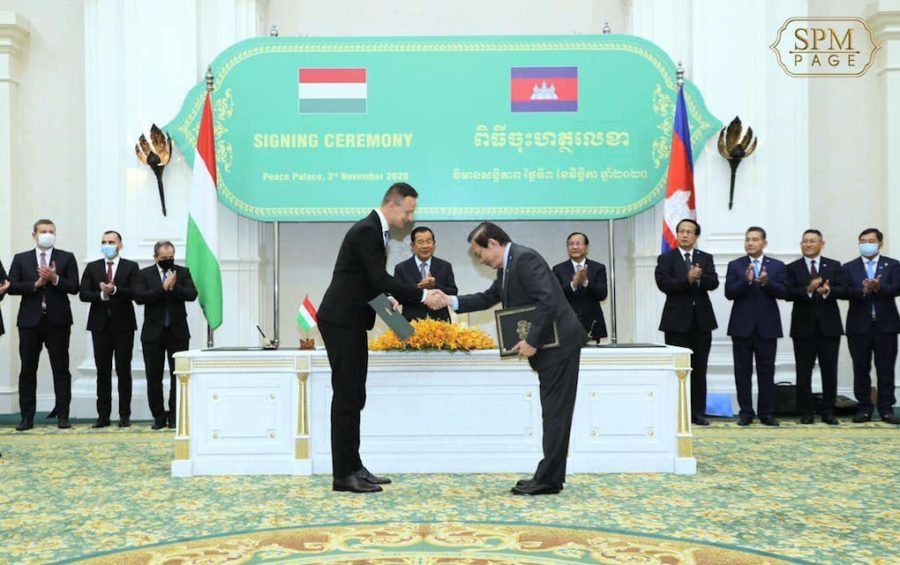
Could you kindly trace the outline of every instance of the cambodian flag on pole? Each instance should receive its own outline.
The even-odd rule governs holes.
[[[693,178],[693,163],[689,127],[683,92],[683,85],[678,92],[673,129],[662,230],[662,237],[661,248],[663,253],[677,247],[676,226],[683,219],[696,219],[695,194]]]
[[[186,246],[186,262],[198,292],[198,298],[209,327],[214,330],[223,323],[223,298],[221,274],[218,255],[217,182],[215,151],[215,143],[211,105],[211,94],[207,92],[199,129],[193,165],[193,178],[188,200],[189,213]]]

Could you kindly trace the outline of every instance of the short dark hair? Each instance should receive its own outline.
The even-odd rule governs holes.
[[[699,224],[694,220],[690,218],[685,218],[678,222],[676,226],[676,235],[679,230],[682,223],[688,222],[694,225],[695,229],[695,235],[699,236],[701,233],[701,228]]]
[[[467,235],[467,242],[471,243],[473,241],[480,247],[487,248],[489,239],[494,239],[501,245],[506,245],[512,241],[506,232],[492,222],[482,222]]]
[[[392,185],[385,193],[382,202],[383,205],[393,201],[399,203],[407,197],[417,198],[419,193],[409,184],[403,182],[399,182]]]
[[[50,225],[54,227],[55,229],[55,225],[53,221],[49,219],[43,218],[45,219],[40,219],[35,222],[33,226],[33,233],[37,233],[37,227],[40,225]]]
[[[761,227],[755,226],[751,226],[746,230],[745,235],[751,232],[758,232],[762,235],[762,239],[765,240],[767,239],[767,235],[765,230]]]
[[[584,239],[584,241],[585,245],[589,245],[589,240],[587,235],[581,232],[573,232],[567,236],[566,241],[567,244],[572,237],[576,235],[581,235]]]
[[[811,228],[806,230],[802,233],[801,238],[806,235],[808,234],[812,234],[817,235],[820,239],[824,239],[822,232],[817,229]]]
[[[436,239],[432,230],[426,226],[420,226],[413,229],[411,233],[410,238],[411,244],[415,243],[416,235],[420,233],[426,232],[430,233],[432,238],[433,242],[436,242]]]
[[[159,241],[154,244],[153,253],[155,258],[159,256],[159,250],[164,247],[170,247],[173,249],[173,253],[175,252],[175,248],[174,244],[170,241],[164,240],[166,241]]]
[[[859,234],[858,238],[861,238],[862,236],[874,233],[877,238],[880,244],[883,240],[883,235],[881,231],[876,228],[867,228]]]
[[[120,233],[114,230],[108,230],[102,233],[103,236],[111,234],[115,234],[120,242],[124,241]]]

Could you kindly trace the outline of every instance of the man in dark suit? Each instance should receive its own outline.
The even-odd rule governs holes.
[[[324,296],[317,314],[318,326],[324,342],[332,372],[331,438],[333,473],[333,490],[360,493],[378,492],[391,480],[371,474],[362,463],[359,455],[360,435],[360,414],[365,405],[368,354],[367,333],[374,325],[375,313],[368,302],[379,294],[389,293],[399,301],[406,302],[418,299],[424,302],[430,291],[397,281],[386,272],[387,246],[391,228],[400,229],[412,223],[418,194],[413,187],[405,183],[395,183],[386,191],[380,206],[350,228],[342,242],[336,261],[331,282]]]
[[[141,338],[147,383],[148,403],[154,419],[152,429],[176,428],[176,381],[173,353],[188,350],[190,337],[185,303],[196,300],[198,294],[188,269],[174,264],[175,248],[170,241],[159,241],[154,246],[154,256],[155,264],[139,271],[134,279],[134,298],[137,303],[144,305],[144,319]],[[168,413],[163,400],[163,372],[166,359],[169,367],[170,379]]]
[[[706,417],[707,375],[708,360],[711,347],[712,331],[718,327],[708,293],[720,286],[714,263],[713,256],[696,248],[696,241],[701,232],[699,224],[691,219],[683,219],[676,225],[677,248],[658,256],[655,272],[655,278],[658,289],[667,295],[660,322],[659,330],[664,332],[666,344],[692,349],[691,362],[691,401],[692,423],[704,426],[710,425]]]
[[[504,308],[531,305],[537,306],[537,313],[526,336],[513,347],[521,358],[527,358],[532,369],[538,373],[543,425],[543,458],[538,465],[532,479],[519,481],[511,492],[517,495],[559,494],[565,481],[567,453],[576,396],[581,349],[587,339],[585,331],[564,295],[545,260],[535,250],[514,243],[500,227],[490,222],[482,222],[469,235],[470,250],[481,263],[497,270],[497,278],[485,292],[446,298],[442,302],[461,313],[487,309],[501,302]],[[538,349],[552,334],[554,323],[558,329],[560,346],[552,348]]]
[[[600,304],[607,296],[607,281],[605,265],[587,258],[589,247],[588,236],[580,232],[574,232],[567,237],[567,250],[570,259],[554,266],[552,270],[558,280],[566,298],[591,339],[598,342],[607,335],[604,317]]]
[[[874,408],[871,398],[871,385],[870,370],[873,357],[877,376],[877,407],[883,422],[900,425],[900,419],[893,414],[895,377],[895,364],[897,357],[900,323],[895,298],[900,292],[900,264],[897,260],[880,255],[884,235],[878,229],[870,228],[861,232],[858,240],[860,257],[843,265],[847,277],[849,305],[846,323],[846,333],[854,371],[854,391],[858,406],[857,414],[853,418],[854,423],[870,422]]]
[[[91,303],[86,330],[91,331],[95,364],[97,369],[97,407],[98,419],[92,427],[102,428],[110,425],[112,394],[112,370],[114,358],[118,384],[119,406],[119,427],[130,427],[132,387],[131,365],[136,323],[133,301],[134,280],[139,270],[138,263],[119,257],[122,246],[121,234],[111,230],[103,233],[101,240],[101,252],[104,258],[91,262],[85,267],[80,286],[80,301]]]
[[[456,295],[458,291],[455,282],[452,266],[449,262],[434,256],[435,244],[435,237],[430,228],[423,226],[418,226],[411,233],[411,245],[413,256],[397,264],[394,271],[394,277],[401,282],[415,285],[419,288],[426,289],[439,289],[447,295]],[[402,303],[404,317],[409,321],[428,318],[450,322],[451,318],[448,307],[433,312],[422,304],[417,296],[415,300]]]
[[[20,431],[32,429],[36,406],[37,373],[41,349],[46,346],[52,369],[55,397],[54,411],[58,419],[58,429],[70,429],[69,408],[71,400],[71,374],[69,368],[69,343],[73,319],[68,295],[78,292],[78,270],[76,260],[72,253],[55,248],[56,230],[54,223],[46,218],[34,223],[32,236],[37,248],[17,254],[11,264],[9,294],[22,296],[17,321],[19,332],[19,350],[21,361],[19,380],[19,396],[21,423],[15,428]]]
[[[787,293],[787,277],[784,263],[762,254],[767,244],[765,229],[754,226],[746,230],[744,246],[747,255],[729,262],[726,275],[725,297],[733,302],[727,334],[732,337],[735,379],[738,401],[740,408],[738,425],[745,426],[752,424],[754,416],[752,400],[752,378],[754,355],[756,364],[758,388],[758,414],[762,423],[768,426],[779,426],[775,416],[775,390],[774,379],[777,339],[783,336],[777,298],[784,298]]]
[[[820,366],[823,392],[822,421],[832,426],[839,423],[834,415],[837,387],[837,374],[840,338],[843,332],[837,299],[847,297],[847,289],[843,270],[839,262],[822,256],[821,252],[825,244],[821,231],[809,228],[802,234],[801,249],[803,257],[787,265],[788,289],[787,300],[793,302],[790,333],[793,342],[796,367],[797,405],[801,413],[800,424],[812,424],[814,420],[812,397],[812,374],[817,358]]]

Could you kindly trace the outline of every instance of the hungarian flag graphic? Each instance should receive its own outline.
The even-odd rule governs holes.
[[[576,112],[578,104],[578,67],[511,67],[511,112]]]
[[[299,73],[299,114],[358,114],[367,112],[367,77],[365,68],[341,68],[337,69],[315,68],[300,68]]]

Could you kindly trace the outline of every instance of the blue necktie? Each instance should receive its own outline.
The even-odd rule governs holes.
[[[755,278],[758,278],[760,274],[761,269],[760,268],[760,262],[757,258],[752,260]]]

